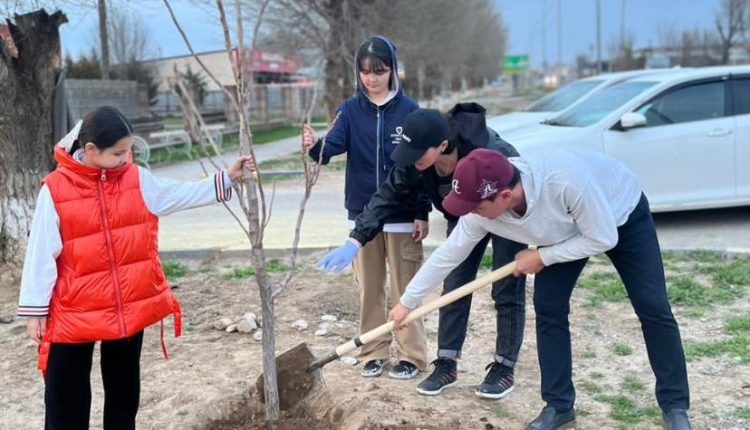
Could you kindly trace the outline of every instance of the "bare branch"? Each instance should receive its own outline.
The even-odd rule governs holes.
[[[181,25],[177,19],[171,6],[169,0],[163,0],[170,14],[172,20],[179,32],[188,49],[192,56],[205,72],[218,87],[222,89],[226,96],[229,97],[231,103],[239,115],[239,109],[236,98],[228,91],[208,68],[196,53],[191,44]]]
[[[296,272],[296,260],[298,252],[300,238],[301,226],[304,217],[306,205],[312,193],[312,189],[316,184],[319,177],[327,136],[326,134],[322,140],[318,160],[318,162],[311,166],[307,159],[309,155],[303,146],[301,153],[303,161],[305,181],[305,192],[302,199],[295,228],[295,234],[292,249],[292,254],[290,264],[290,268],[280,288],[273,294],[276,295],[280,294],[290,281]],[[334,127],[341,115],[341,111],[339,111],[333,120],[330,128]]]

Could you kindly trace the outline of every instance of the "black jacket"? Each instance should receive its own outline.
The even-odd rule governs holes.
[[[442,206],[442,200],[450,189],[445,185],[451,183],[452,177],[442,178],[438,176],[434,166],[421,172],[412,165],[395,165],[389,172],[387,179],[379,188],[356,219],[355,227],[349,235],[363,245],[370,241],[382,230],[385,220],[389,219],[392,213],[401,211],[403,206],[412,202],[422,193],[428,194],[434,207],[443,213],[445,218],[450,221],[454,221],[458,218],[446,212]],[[458,160],[462,159],[475,149],[484,148],[495,150],[509,157],[515,157],[519,155],[513,146],[502,139],[496,132],[485,125],[485,108],[475,103],[463,103],[455,106],[448,114],[450,145],[458,149]]]

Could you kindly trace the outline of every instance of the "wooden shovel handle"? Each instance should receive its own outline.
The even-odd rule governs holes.
[[[422,317],[427,314],[472,293],[477,290],[493,283],[512,274],[515,269],[515,261],[513,261],[457,289],[411,311],[403,323],[407,323]],[[346,343],[336,348],[335,353],[339,357],[376,339],[382,335],[387,333],[393,330],[393,320],[388,322],[374,329],[362,334]]]

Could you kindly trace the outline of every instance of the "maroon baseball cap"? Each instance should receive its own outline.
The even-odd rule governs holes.
[[[513,179],[514,173],[513,166],[503,154],[495,151],[481,148],[473,151],[466,157],[459,160],[453,175],[452,190],[442,202],[443,208],[454,216],[462,216],[474,210],[482,201],[491,199],[500,191],[507,187]]]

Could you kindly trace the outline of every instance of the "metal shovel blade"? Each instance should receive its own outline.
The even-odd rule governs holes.
[[[277,376],[280,410],[287,410],[293,407],[306,398],[314,391],[324,386],[320,368],[312,368],[315,357],[305,342],[301,343],[276,357]],[[261,401],[265,401],[264,378],[262,373],[256,381],[256,388],[260,394]]]

